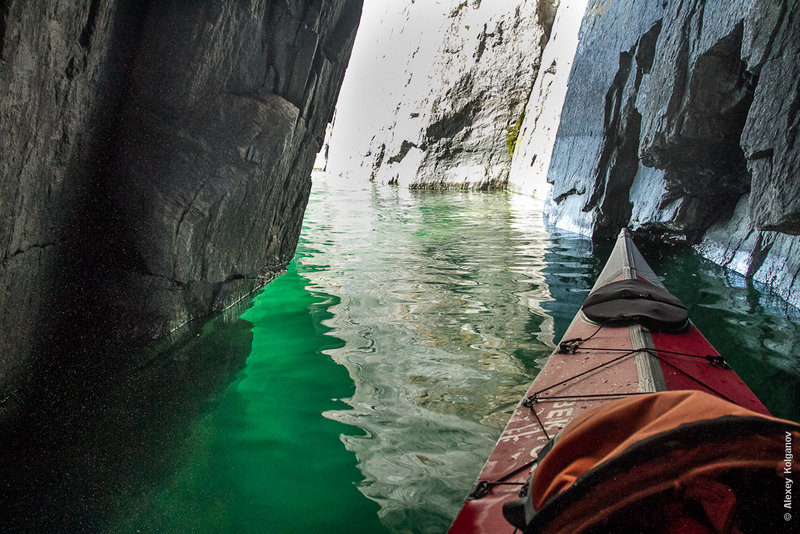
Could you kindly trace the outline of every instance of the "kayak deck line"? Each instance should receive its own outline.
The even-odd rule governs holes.
[[[599,350],[625,352],[622,356],[576,375],[527,397],[523,404],[527,406],[526,402],[535,402],[553,399],[567,399],[571,400],[585,398],[616,397],[647,394],[653,392],[645,390],[636,392],[599,394],[588,394],[569,396],[553,396],[539,397],[542,392],[572,380],[577,379],[584,375],[599,369],[609,364],[630,356],[646,353],[653,357],[658,362],[664,363],[693,381],[724,399],[738,405],[739,403],[729,398],[720,392],[676,366],[671,362],[661,357],[655,348],[646,348],[630,350],[623,349],[603,348]],[[709,355],[705,356],[667,351],[670,355],[704,359],[709,365],[730,369],[730,367],[721,356],[715,356]],[[592,347],[586,347],[582,349],[591,351]]]
[[[529,479],[537,471],[540,458],[553,444],[552,438],[573,420],[618,399],[679,390],[697,390],[706,392],[759,414],[769,415],[768,411],[688,318],[688,312],[681,302],[669,292],[635,246],[627,229],[623,229],[612,252],[584,304],[576,314],[559,344],[514,411],[449,532],[453,534],[515,531],[502,515],[503,504],[518,499],[520,485],[526,490]],[[586,307],[591,301],[598,305],[592,309]]]

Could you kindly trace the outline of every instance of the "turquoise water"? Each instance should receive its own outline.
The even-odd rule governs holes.
[[[297,254],[287,273],[269,284],[256,298],[200,327],[186,331],[177,346],[144,356],[122,377],[107,377],[54,411],[49,405],[17,439],[0,481],[15,488],[3,511],[14,531],[328,533],[437,533],[446,531],[513,408],[550,353],[592,285],[611,247],[545,226],[536,201],[507,193],[427,192],[380,186],[343,187],[316,177]],[[687,304],[696,323],[775,414],[800,420],[800,319],[796,310],[687,250],[662,251],[642,244],[641,248],[665,283]]]
[[[253,342],[245,366],[215,403],[215,407],[199,419],[183,447],[177,468],[156,491],[122,511],[110,530],[130,532],[329,532],[333,528],[355,533],[379,532],[382,528],[377,519],[378,505],[363,498],[356,487],[361,478],[350,454],[343,449],[340,434],[357,432],[356,428],[345,428],[323,415],[341,405],[354,391],[346,371],[325,354],[344,345],[323,324],[333,316],[327,309],[338,304],[338,298],[315,291],[297,269],[311,249],[305,248],[283,276],[268,286],[241,317],[253,324]],[[312,265],[302,268],[307,273],[313,271]]]

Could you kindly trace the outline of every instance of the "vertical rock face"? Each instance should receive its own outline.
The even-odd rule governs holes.
[[[334,106],[359,19],[361,2],[219,2],[208,0],[189,9],[180,1],[153,3],[147,15],[131,83],[131,95],[123,108],[120,125],[125,131],[108,185],[112,216],[108,226],[119,232],[107,246],[111,285],[104,285],[129,321],[131,334],[153,336],[175,328],[188,320],[222,308],[262,284],[293,257],[310,188],[310,172]],[[124,291],[136,287],[136,295]],[[112,322],[123,324],[122,316]]]
[[[365,54],[384,56],[373,61],[370,68],[380,72],[388,66],[394,70],[385,86],[378,85],[375,92],[391,112],[386,116],[377,118],[364,113],[364,106],[350,108],[340,105],[332,134],[330,172],[347,172],[380,181],[427,188],[485,188],[506,187],[511,157],[531,87],[539,69],[541,52],[548,38],[558,3],[552,0],[517,0],[509,2],[452,1],[436,4],[422,3],[393,3],[382,16],[385,27],[391,23],[395,28],[363,44]],[[361,143],[344,148],[338,132],[352,132],[359,125],[372,130]],[[350,151],[352,162],[336,153],[341,150]],[[349,73],[343,89],[349,91]],[[406,21],[400,28],[395,22],[399,19]],[[361,169],[347,168],[361,164]]]
[[[524,119],[519,130],[514,148],[508,186],[514,191],[525,195],[545,199],[550,188],[547,178],[553,147],[567,89],[567,84],[578,41],[578,34],[582,18],[586,8],[587,0],[561,0],[551,31],[551,36],[542,54],[541,64],[524,112]]]
[[[619,196],[619,191],[634,178],[630,174],[631,144],[636,148],[640,115],[633,105],[647,65],[636,63],[636,55],[640,48],[652,47],[652,43],[640,43],[642,35],[659,31],[660,10],[652,13],[640,8],[637,13],[627,4],[611,2],[589,2],[580,32],[578,48],[574,59],[548,176],[551,184],[549,216],[557,225],[580,233],[593,234],[600,206],[617,208],[623,214],[631,209],[626,195]],[[604,213],[610,219],[620,218],[618,213]],[[615,193],[619,201],[619,207],[613,202]]]
[[[795,304],[800,304],[800,297],[793,285],[800,263],[795,235],[799,234],[797,165],[800,148],[794,141],[798,126],[800,15],[796,2],[739,0],[731,3],[700,0],[634,4],[592,0],[587,7],[549,172],[552,187],[546,211],[549,218],[559,226],[589,235],[611,235],[626,225],[658,235],[688,240],[709,258],[769,284]]]
[[[102,162],[111,146],[111,121],[141,16],[133,2],[105,2],[86,0],[66,3],[10,1],[0,2],[0,333],[0,413],[5,403],[17,395],[21,376],[30,371],[30,358],[55,331],[60,318],[59,288],[76,281],[70,274],[84,218],[98,186],[96,178],[98,162]]]
[[[748,213],[756,227],[794,235],[800,234],[800,144],[797,137],[800,126],[800,7],[797,3],[774,0],[760,3],[748,11],[742,53],[748,69],[758,76],[758,83],[742,136],[741,143],[753,181]]]
[[[160,336],[189,320],[219,310],[265,282],[292,258],[310,186],[310,172],[334,106],[359,21],[362,0],[193,2],[82,1],[67,3],[11,1],[0,2],[0,330],[0,381],[6,400],[15,396],[37,352],[59,348],[68,334],[80,336],[93,328],[103,328],[103,335],[123,340]]]

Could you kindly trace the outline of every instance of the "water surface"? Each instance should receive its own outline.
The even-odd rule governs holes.
[[[208,413],[199,418],[182,449],[175,472],[148,498],[125,510],[115,527],[202,532],[442,532],[447,529],[509,416],[587,294],[610,251],[610,243],[597,243],[544,225],[539,204],[531,199],[505,193],[411,191],[369,184],[359,187],[328,183],[318,175],[308,208],[298,253],[287,274],[270,284],[242,317],[253,324],[253,344],[245,366]],[[795,344],[800,338],[796,311],[688,250],[663,250],[641,246],[658,274],[686,304],[698,325],[777,415],[797,418],[800,401]]]
[[[15,435],[0,481],[7,488],[4,513],[14,531],[300,533],[437,533],[446,531],[513,409],[575,314],[611,248],[544,225],[539,203],[508,193],[430,192],[367,184],[347,187],[316,177],[295,262],[250,302],[184,334],[180,347],[139,357],[135,369],[90,382],[91,388],[63,394],[31,417],[31,428]],[[684,248],[666,250],[642,244],[641,248],[667,286],[688,305],[693,320],[775,414],[800,420],[799,333],[797,310]]]

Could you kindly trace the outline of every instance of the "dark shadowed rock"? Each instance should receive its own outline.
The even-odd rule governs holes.
[[[61,288],[83,283],[74,272],[76,253],[93,254],[92,250],[81,250],[82,229],[99,186],[96,178],[98,166],[106,160],[111,146],[113,117],[143,14],[137,2],[104,2],[86,0],[66,3],[10,1],[0,2],[0,332],[0,415],[20,397],[31,371],[33,355],[45,351],[49,341],[57,341],[57,328],[70,303],[60,302]]]
[[[704,0],[683,5],[671,4],[666,11],[663,34],[660,39],[650,82],[650,91],[642,101],[644,122],[640,148],[643,165],[664,170],[668,194],[672,199],[683,198],[699,199],[708,204],[708,213],[721,212],[730,214],[738,199],[750,189],[750,179],[739,140],[752,99],[753,91],[757,78],[746,70],[746,64],[740,59],[743,29],[740,12],[743,8],[731,2],[729,12],[706,11]],[[705,218],[696,222],[706,227],[716,221]],[[687,233],[705,231],[703,227],[690,229]]]
[[[3,291],[0,309],[0,381],[8,408],[32,368],[31,356],[41,349],[52,362],[62,352],[84,347],[92,337],[145,341],[162,335],[191,320],[224,308],[274,277],[293,256],[310,187],[310,173],[333,110],[360,17],[361,0],[271,2],[258,0],[180,2],[86,1],[63,4],[0,1],[0,287]]]

